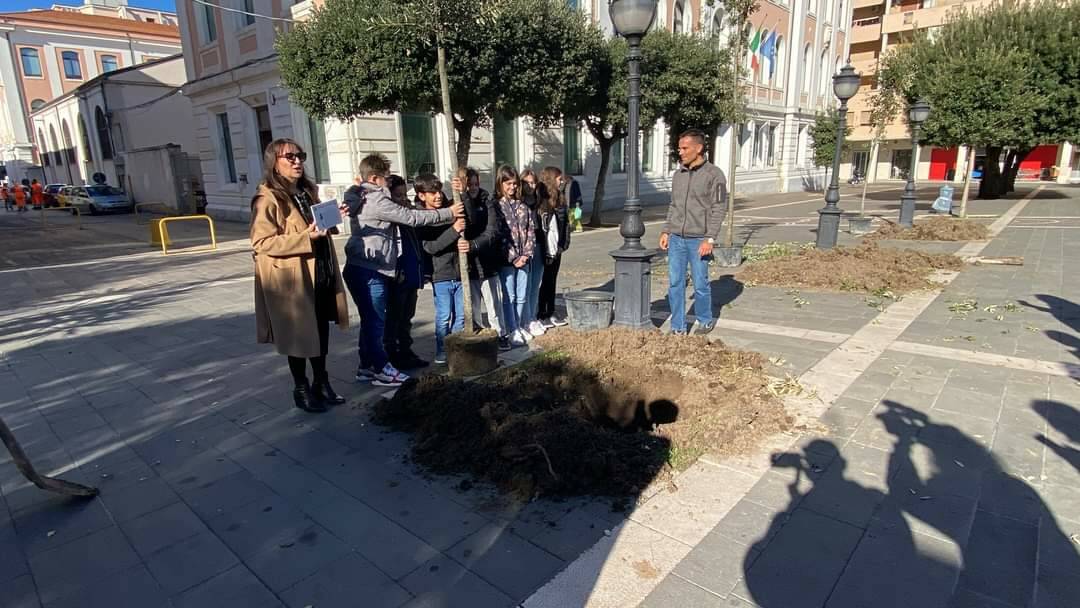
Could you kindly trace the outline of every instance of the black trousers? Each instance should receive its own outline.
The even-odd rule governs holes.
[[[385,321],[383,341],[385,349],[388,355],[392,356],[397,353],[406,353],[410,351],[413,341],[411,334],[412,320],[415,314],[418,296],[418,289],[391,282],[388,289],[387,306]]]
[[[559,255],[544,266],[543,274],[540,287],[537,314],[537,319],[549,319],[555,312],[555,299],[557,287],[557,277],[561,264],[561,255]]]
[[[326,380],[326,355],[328,351],[329,329],[331,317],[335,315],[336,295],[333,289],[317,289],[315,299],[317,328],[320,344],[320,356],[311,358],[310,360],[315,382]],[[296,386],[300,386],[306,383],[306,359],[299,357],[288,356],[288,363]]]

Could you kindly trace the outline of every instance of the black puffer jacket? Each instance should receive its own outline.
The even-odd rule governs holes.
[[[505,254],[504,237],[501,226],[505,223],[499,221],[499,208],[489,196],[487,191],[480,189],[475,197],[470,196],[467,191],[461,194],[465,208],[467,224],[464,237],[470,242],[471,249],[469,255],[470,277],[486,278],[498,275],[499,269],[505,264]]]

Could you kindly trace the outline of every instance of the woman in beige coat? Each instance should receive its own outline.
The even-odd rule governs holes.
[[[330,320],[336,322],[340,328],[348,328],[348,311],[344,285],[331,238],[327,231],[318,230],[313,220],[310,206],[318,200],[316,186],[303,174],[306,154],[296,142],[288,139],[278,139],[269,144],[264,152],[264,177],[253,200],[250,233],[255,263],[255,300],[257,339],[259,343],[273,343],[279,353],[286,355],[295,384],[294,399],[296,406],[309,412],[325,412],[328,405],[345,403],[330,386],[326,366]],[[309,384],[306,375],[307,360],[312,364],[313,383]]]

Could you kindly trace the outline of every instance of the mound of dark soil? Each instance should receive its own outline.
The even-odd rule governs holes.
[[[984,224],[971,220],[946,217],[935,217],[923,222],[916,223],[910,228],[904,228],[899,223],[887,222],[875,231],[865,236],[864,239],[874,240],[879,239],[942,241],[963,241],[988,239],[990,235],[988,227]]]

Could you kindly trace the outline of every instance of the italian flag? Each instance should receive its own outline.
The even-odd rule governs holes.
[[[759,65],[757,54],[761,40],[761,31],[759,28],[755,34],[749,45],[749,49],[751,53],[751,65],[752,71],[757,72]]]

